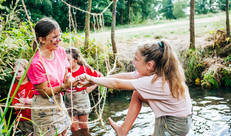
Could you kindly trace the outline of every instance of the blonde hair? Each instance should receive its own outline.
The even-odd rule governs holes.
[[[166,81],[167,80],[169,84],[170,90],[174,98],[179,98],[179,96],[181,96],[185,98],[185,92],[186,86],[185,81],[185,77],[183,69],[176,55],[173,51],[171,47],[168,43],[164,41],[160,41],[160,42],[152,44],[146,44],[138,48],[138,51],[140,51],[141,55],[145,57],[145,62],[152,61],[156,62],[155,63],[154,70],[153,72],[158,76],[154,77],[153,82],[159,77],[162,77],[163,81],[162,87]]]
[[[15,66],[21,65],[25,70],[28,64],[28,61],[25,59],[16,59],[15,64]]]

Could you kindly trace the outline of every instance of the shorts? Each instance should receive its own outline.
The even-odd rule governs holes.
[[[21,130],[22,134],[27,136],[28,135],[33,133],[33,125],[31,121],[30,121],[24,120],[26,121],[20,121],[18,125],[18,128]]]
[[[89,114],[91,112],[91,108],[90,101],[88,93],[84,90],[83,91],[77,92],[66,92],[64,96],[64,99],[65,105],[68,110],[69,115],[72,116],[72,115],[75,116],[80,116]],[[72,93],[72,97],[71,99],[71,95]],[[73,103],[73,108],[72,106]],[[72,113],[73,111],[73,115]]]
[[[33,136],[41,136],[39,135],[46,136],[53,136],[59,134],[60,134],[66,129],[68,129],[71,124],[71,121],[68,115],[67,110],[64,104],[62,95],[60,94],[56,95],[55,96],[55,100],[53,97],[47,98],[43,98],[42,96],[38,95],[34,95],[32,103],[32,120],[34,124],[33,126],[34,128],[34,132]]]
[[[191,124],[192,120],[192,116],[190,114],[189,116],[184,118],[184,117],[165,116],[161,116],[161,117],[155,119],[155,125],[154,132],[154,136],[185,136],[189,131]]]

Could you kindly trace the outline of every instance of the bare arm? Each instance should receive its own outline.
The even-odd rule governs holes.
[[[86,91],[87,93],[91,93],[97,86],[97,84],[94,84],[94,85],[87,87]]]
[[[104,86],[108,88],[116,89],[131,90],[135,90],[135,89],[131,83],[130,80],[122,79],[107,77],[93,77],[86,74],[84,74],[80,76],[80,79],[89,81],[90,82],[96,83],[96,84]],[[81,81],[80,82],[81,84]],[[84,82],[83,83],[84,85]]]
[[[108,75],[107,77],[113,78],[126,79],[135,79],[136,78],[134,74],[134,72],[127,72],[125,73],[120,73],[112,75]]]
[[[70,78],[65,76],[68,74],[65,74],[64,83],[58,86],[54,87],[48,87],[48,81],[44,82],[40,84],[35,85],[36,90],[41,94],[41,96],[45,97],[50,96],[52,96],[61,92],[62,91],[64,91],[72,86],[76,86],[78,83],[78,81],[70,81]]]

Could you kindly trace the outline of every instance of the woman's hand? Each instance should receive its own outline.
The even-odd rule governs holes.
[[[76,77],[77,82],[78,80],[79,86],[84,87],[88,87],[93,85],[94,84],[91,80],[91,76],[87,75],[89,74],[84,73],[84,74],[79,75],[81,76]]]
[[[76,79],[72,77],[72,75],[68,73],[66,76],[63,84],[63,88],[66,90],[69,88],[71,88],[71,86],[77,86],[78,82],[78,80],[76,80]]]

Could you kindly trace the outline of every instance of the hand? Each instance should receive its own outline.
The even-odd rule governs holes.
[[[74,77],[72,77],[71,73],[68,73],[65,78],[63,85],[64,89],[67,90],[69,88],[71,88],[71,86],[75,86],[79,83],[78,82]]]
[[[79,85],[76,87],[80,87],[78,88],[83,87],[87,87],[93,85],[93,83],[91,81],[91,76],[90,76],[85,73],[83,74],[79,75],[81,76],[76,77],[77,82],[78,80]]]

